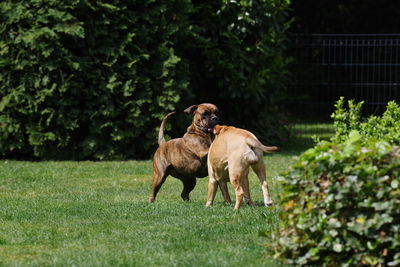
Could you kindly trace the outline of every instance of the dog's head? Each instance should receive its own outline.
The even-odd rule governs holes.
[[[205,103],[204,104],[194,105],[193,105],[188,108],[184,110],[184,112],[189,114],[193,114],[193,124],[198,128],[204,132],[208,133],[212,132],[215,125],[219,123],[220,116],[218,108],[213,104]]]

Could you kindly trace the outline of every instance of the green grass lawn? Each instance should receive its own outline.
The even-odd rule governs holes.
[[[182,186],[179,180],[169,177],[163,186],[155,203],[151,204],[147,202],[150,193],[152,173],[151,161],[95,162],[26,162],[1,160],[0,165],[0,266],[122,266],[280,266],[267,252],[264,246],[269,240],[258,233],[277,227],[278,215],[276,206],[267,208],[262,205],[262,193],[257,177],[251,171],[250,180],[252,198],[258,205],[254,208],[245,206],[236,212],[231,205],[224,205],[220,191],[212,208],[205,208],[208,178],[199,179],[196,187],[191,194],[192,201],[188,203],[183,202],[180,197]],[[273,199],[278,203],[279,197],[279,186],[273,177],[286,170],[295,156],[306,147],[299,147],[292,151],[289,144],[282,152],[266,155],[267,174]],[[234,199],[233,190],[230,195]]]

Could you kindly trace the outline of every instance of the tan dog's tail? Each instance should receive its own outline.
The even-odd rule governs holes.
[[[270,153],[279,151],[279,148],[275,146],[266,146],[262,144],[259,140],[251,138],[247,138],[246,141],[249,146],[253,148],[257,148],[263,151],[263,152],[267,152]]]
[[[175,113],[176,112],[172,112],[168,114],[164,117],[160,126],[158,138],[158,144],[160,145],[166,142],[165,138],[164,137],[164,131],[166,122],[169,117]]]

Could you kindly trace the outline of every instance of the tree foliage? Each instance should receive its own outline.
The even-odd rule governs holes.
[[[261,102],[274,102],[272,97],[282,87],[287,59],[282,56],[282,43],[284,36],[287,1],[216,1],[211,3],[200,1],[93,1],[79,0],[63,1],[53,0],[13,1],[8,0],[0,2],[0,153],[3,157],[18,156],[59,159],[108,159],[149,157],[156,143],[156,131],[162,117],[171,110],[182,110],[188,105],[202,101],[213,101],[229,114],[239,116],[242,100],[256,99],[254,106],[262,107]],[[181,135],[184,123],[176,123],[174,134]],[[246,120],[238,119],[239,124]]]

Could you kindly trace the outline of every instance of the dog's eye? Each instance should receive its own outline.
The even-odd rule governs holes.
[[[201,114],[201,118],[204,119],[208,118],[206,117],[209,116],[209,113],[207,112],[203,112],[205,113]]]

